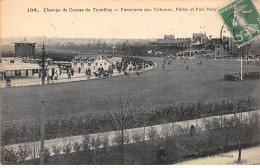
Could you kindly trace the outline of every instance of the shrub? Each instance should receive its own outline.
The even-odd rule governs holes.
[[[184,125],[183,128],[184,133],[189,133],[190,127],[189,123],[188,123]]]
[[[16,163],[18,161],[18,157],[15,150],[12,148],[9,149],[9,150],[3,147],[1,153],[1,163],[4,164]]]
[[[244,74],[244,78],[247,79],[259,79],[260,77],[260,72],[248,72]]]
[[[115,136],[112,141],[115,145],[121,145],[122,144],[122,140],[121,131],[116,131],[115,134]]]
[[[247,124],[249,121],[248,117],[244,117],[242,120],[243,125],[244,124]]]
[[[29,154],[30,159],[35,159],[36,156],[34,155],[36,155],[35,150],[36,146],[32,144],[30,146],[28,145],[30,147]]]
[[[97,149],[101,146],[102,142],[101,141],[100,135],[98,133],[96,138],[93,136],[91,140],[91,142],[92,148]]]
[[[82,147],[84,152],[91,150],[90,149],[90,138],[88,134],[84,134],[86,135],[83,135]]]
[[[255,123],[259,123],[259,119],[260,117],[258,113],[253,113],[251,118],[251,122]]]
[[[225,76],[224,74],[224,79],[227,80],[234,80],[234,76],[231,74],[226,74]]]
[[[103,133],[102,136],[102,144],[104,148],[110,147],[109,146],[109,133]]]
[[[77,142],[76,141],[73,145],[74,152],[75,152],[79,153],[82,149],[82,144]]]
[[[211,123],[212,127],[215,128],[220,128],[221,126],[220,120],[218,118],[214,117],[213,116]]]
[[[159,137],[159,135],[155,127],[151,127],[151,129],[149,131],[148,136],[150,140],[154,140]]]
[[[142,133],[139,132],[141,131],[137,131],[133,133],[133,138],[134,144],[136,142],[140,142],[143,138]]]
[[[162,133],[164,137],[170,137],[171,136],[173,132],[173,128],[168,124],[163,124],[162,127]]]
[[[175,130],[177,134],[184,134],[185,132],[184,128],[180,125],[177,125]]]
[[[204,128],[207,130],[211,130],[213,128],[210,120],[208,119],[204,119],[203,122]]]
[[[65,154],[67,154],[71,153],[72,147],[72,146],[69,142],[67,145],[63,146],[63,148],[62,149]]]
[[[130,132],[128,131],[124,131],[124,143],[129,144],[131,140],[130,137]]]
[[[31,152],[31,148],[27,145],[23,145],[25,146],[20,146],[19,145],[18,150],[16,154],[18,158],[18,161],[21,162],[25,161],[25,159],[29,156]]]
[[[54,153],[55,156],[59,155],[61,153],[62,147],[61,146],[53,145],[52,144],[52,149]]]
[[[228,119],[224,116],[223,115],[222,123],[223,127],[228,127],[233,126],[233,123]]]

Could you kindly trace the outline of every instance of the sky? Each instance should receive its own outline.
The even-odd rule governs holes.
[[[196,11],[197,8],[213,8],[218,9],[233,1],[229,0],[123,0],[97,0],[95,1],[85,0],[1,0],[1,37],[22,37],[45,36],[51,38],[98,38],[141,39],[162,38],[166,34],[173,34],[177,37],[191,37],[192,33],[206,32],[214,37],[219,37],[221,27],[223,22],[217,11]],[[59,9],[62,11],[63,8],[84,9],[89,8],[92,12],[43,12],[44,8],[55,9]],[[155,12],[152,8],[171,8],[175,10],[178,8],[194,8],[195,11]],[[152,9],[152,12],[120,12],[121,8],[132,9],[130,8]],[[114,12],[93,12],[93,8],[110,8]],[[260,0],[253,0],[259,11],[260,5]],[[38,12],[28,12],[28,8],[37,8]],[[114,11],[116,9],[120,10],[118,12]]]

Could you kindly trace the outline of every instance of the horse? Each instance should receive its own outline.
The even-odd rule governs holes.
[[[100,78],[99,77],[100,74],[96,72],[92,73],[94,74],[96,78]]]
[[[104,78],[108,78],[109,77],[109,73],[107,72],[103,72],[103,76]]]

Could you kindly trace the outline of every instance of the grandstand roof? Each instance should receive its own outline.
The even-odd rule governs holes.
[[[170,40],[160,39],[156,39],[158,40],[150,43],[159,44],[164,44],[162,43],[173,44],[186,43],[190,43],[190,40],[188,39],[174,39]]]
[[[11,58],[13,59],[7,58],[2,58],[2,62],[0,68],[0,72],[2,72],[14,70],[22,70],[37,69],[41,69],[41,68],[38,64],[26,63],[23,62],[17,59]],[[10,63],[10,60],[14,60],[15,61],[14,63]]]

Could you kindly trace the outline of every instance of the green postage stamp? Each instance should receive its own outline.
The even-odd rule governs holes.
[[[235,41],[238,46],[239,47],[243,46],[245,43],[250,41],[260,34],[260,17],[258,12],[255,6],[252,1],[253,0],[236,0],[228,5],[218,10],[218,11],[223,19],[225,24],[228,28],[232,35]]]

